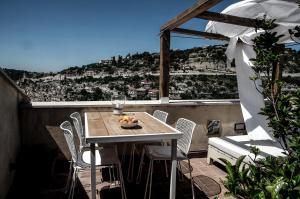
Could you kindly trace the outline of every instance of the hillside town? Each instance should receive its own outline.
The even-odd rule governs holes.
[[[80,67],[76,66],[68,68],[59,72],[43,73],[20,71],[8,69],[4,69],[16,82],[33,101],[87,101],[110,100],[111,96],[115,94],[125,94],[128,100],[156,100],[159,96],[159,53],[154,53],[145,52],[141,53],[129,54],[123,57],[117,56]],[[170,98],[175,100],[186,99],[238,99],[238,92],[234,64],[226,65],[225,45],[218,45],[182,50],[171,50],[170,87],[169,85]],[[285,68],[287,72],[299,72],[299,52],[289,49],[289,65]],[[291,79],[290,89],[299,85],[299,80],[295,79]]]

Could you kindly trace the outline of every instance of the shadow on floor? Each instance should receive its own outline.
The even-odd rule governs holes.
[[[17,164],[15,181],[8,195],[7,199],[23,198],[40,199],[53,199],[68,198],[63,188],[66,184],[69,164],[59,152],[55,151],[47,151],[42,147],[38,146],[30,149],[23,149]],[[169,187],[170,179],[165,176],[164,164],[161,162],[154,165],[152,192],[152,198],[158,199],[169,198]],[[145,165],[143,171],[142,180],[141,184],[125,182],[126,189],[128,199],[139,199],[144,198],[146,176],[148,170],[147,166],[149,161],[145,161]],[[183,199],[192,197],[190,182],[188,178],[184,176],[183,180],[179,182],[179,176],[178,175],[177,180],[176,198]],[[88,199],[90,194],[89,170],[86,177],[88,180],[82,182],[78,181],[74,198]],[[203,186],[194,185],[195,191],[196,199],[208,198],[211,194],[206,190],[202,188],[206,186],[203,182],[215,183],[215,193],[218,194],[218,183],[213,180],[209,182],[209,179],[199,178],[198,180]],[[104,199],[121,198],[120,189],[119,187],[111,188],[105,188],[105,186],[99,191],[98,198]],[[191,154],[191,158],[202,156],[204,155],[203,154]],[[124,169],[124,176],[126,182],[127,173],[126,169]],[[138,165],[138,161],[136,163],[134,171],[137,172]],[[105,168],[103,171],[103,177],[107,176]],[[185,167],[183,163],[183,173],[187,173]],[[135,160],[139,160],[137,156]],[[204,191],[206,192],[201,191],[199,187]]]

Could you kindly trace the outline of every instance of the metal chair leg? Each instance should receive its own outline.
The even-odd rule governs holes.
[[[127,180],[128,182],[132,182],[133,180],[134,163],[135,159],[135,144],[132,144],[130,154],[130,159],[128,167]]]
[[[119,176],[120,186],[122,194],[122,199],[127,199],[125,187],[123,176],[122,169],[120,164],[118,164],[118,170]]]
[[[73,199],[73,195],[75,187],[76,183],[75,185],[76,181],[76,174],[77,170],[75,166],[73,169],[73,171],[72,180],[69,193],[68,198],[69,199]]]
[[[179,167],[177,171],[178,171],[179,178],[179,182],[180,180],[182,183],[183,179],[183,174],[182,170],[181,161],[177,161],[178,167]]]
[[[192,168],[190,163],[190,159],[188,158],[189,169],[190,177],[191,186],[192,192],[192,198],[195,199],[194,187],[192,173],[191,174]]]
[[[153,162],[154,162],[152,159],[151,168],[150,181],[149,194],[149,199],[151,199],[152,185],[153,169]]]
[[[146,185],[144,199],[146,199],[147,198],[148,188],[150,177],[151,173],[152,175],[153,160],[150,160],[148,172],[147,176]],[[152,179],[152,176],[151,177]]]
[[[73,199],[74,197],[75,187],[76,189],[77,177],[78,177],[77,174],[78,174],[77,171],[78,171],[76,167],[75,172],[75,176],[73,189],[72,193],[72,197],[71,198]]]
[[[109,178],[109,182],[112,182],[112,177],[111,166],[108,166]]]
[[[165,175],[166,173],[166,177],[167,179],[169,175],[167,174],[169,174],[167,164],[167,160],[164,161],[165,167],[165,173],[166,171]]]
[[[74,176],[75,170],[76,169],[72,168],[73,171],[71,179],[70,187],[68,195],[68,199],[71,199],[72,192],[74,184]]]
[[[142,171],[144,162],[145,150],[143,147],[140,161],[137,177],[136,180],[136,184],[140,184],[141,180]]]
[[[124,164],[125,160],[126,153],[127,147],[127,143],[124,143],[123,147],[123,151],[121,159],[121,164]]]
[[[111,166],[113,178],[113,179],[116,183],[115,169],[115,165],[114,165],[112,166]]]
[[[73,168],[73,163],[74,162],[70,161],[70,165],[68,175],[67,182],[65,190],[65,192],[63,193],[67,194],[71,187],[72,179],[73,172],[72,174]]]

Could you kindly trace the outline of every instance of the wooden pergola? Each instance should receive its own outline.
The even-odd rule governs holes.
[[[219,34],[204,32],[196,30],[184,29],[179,27],[183,24],[194,18],[208,20],[225,23],[242,26],[249,27],[257,27],[258,23],[258,19],[253,19],[218,13],[207,11],[211,8],[223,0],[200,0],[190,8],[186,10],[169,21],[160,28],[160,81],[159,79],[160,92],[159,93],[161,98],[169,97],[169,80],[170,58],[170,43],[171,33],[181,34],[195,36],[206,39],[211,39],[218,40],[227,41],[230,39],[223,35]],[[281,70],[280,64],[274,64],[273,73],[273,78],[277,79],[281,79]]]

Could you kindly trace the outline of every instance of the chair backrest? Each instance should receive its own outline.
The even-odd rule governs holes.
[[[154,117],[165,123],[166,123],[168,115],[168,113],[163,111],[157,110],[155,110],[153,114],[153,118]]]
[[[73,135],[71,123],[68,121],[63,122],[60,126],[61,129],[63,130],[66,141],[70,152],[72,157],[73,162],[77,163],[77,152],[74,141],[74,135]]]
[[[80,150],[84,145],[85,147],[85,136],[84,134],[82,122],[80,114],[77,112],[75,112],[70,115],[71,119],[72,117],[74,127],[75,127],[76,132],[78,136],[80,143]]]
[[[184,118],[179,118],[176,124],[176,129],[184,134],[182,136],[179,140],[178,138],[177,147],[179,149],[186,155],[188,154],[190,147],[193,134],[194,130],[196,126],[196,122],[195,124],[194,122]]]

